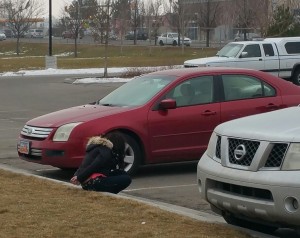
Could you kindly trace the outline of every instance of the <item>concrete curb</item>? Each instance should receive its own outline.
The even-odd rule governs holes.
[[[178,206],[161,202],[150,200],[151,199],[140,198],[123,193],[117,194],[118,195],[108,193],[104,193],[105,195],[110,196],[117,197],[125,199],[133,200],[139,202],[156,207],[160,208],[160,209],[164,210],[198,220],[213,223],[225,223],[222,217],[203,212],[190,209],[183,207]],[[30,174],[28,171],[20,169],[13,168],[13,167],[2,164],[0,164],[0,169],[11,172],[21,174],[27,176],[31,176],[57,183],[67,186],[76,188],[81,189],[81,187],[72,184],[68,182],[60,181],[54,179],[43,177],[38,175]]]

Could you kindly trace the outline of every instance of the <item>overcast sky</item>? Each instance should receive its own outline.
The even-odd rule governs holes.
[[[61,14],[61,12],[65,5],[69,5],[72,1],[73,0],[52,0],[52,15],[55,17],[59,17]],[[48,17],[49,5],[49,0],[44,0],[45,6],[46,17]]]

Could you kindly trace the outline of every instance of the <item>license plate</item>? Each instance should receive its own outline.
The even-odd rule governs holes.
[[[17,151],[23,154],[29,154],[30,152],[30,141],[24,140],[19,140],[17,148],[19,150]]]

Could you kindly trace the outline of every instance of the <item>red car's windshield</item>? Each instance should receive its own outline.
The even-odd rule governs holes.
[[[153,75],[149,76],[145,75],[145,76],[138,77],[123,85],[109,94],[98,102],[102,105],[113,106],[139,106],[144,104],[176,78],[175,76],[167,76]]]

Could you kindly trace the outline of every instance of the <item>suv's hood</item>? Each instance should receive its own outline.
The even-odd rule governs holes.
[[[231,137],[235,137],[247,139],[260,140],[270,141],[285,142],[300,142],[300,107],[293,107],[266,113],[246,117],[226,122],[216,127],[215,132],[218,134],[227,136]]]
[[[122,112],[129,109],[125,107],[109,107],[98,105],[83,105],[62,110],[51,113],[35,118],[31,120],[26,123],[28,125],[40,127],[58,127],[64,124],[75,122],[84,122],[95,119],[111,115]]]
[[[226,57],[224,57],[212,56],[214,57],[199,58],[185,61],[184,64],[184,65],[193,66],[203,65],[205,64],[212,63],[227,62],[230,60]]]

